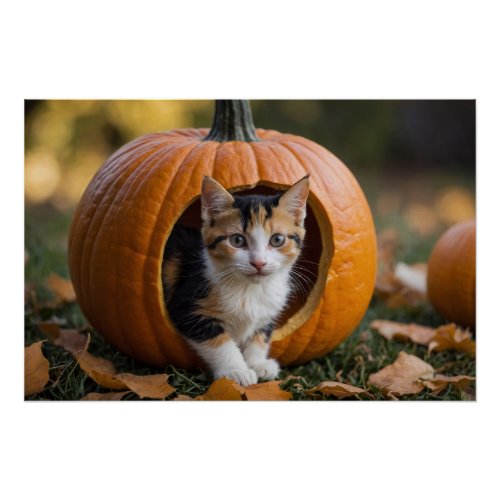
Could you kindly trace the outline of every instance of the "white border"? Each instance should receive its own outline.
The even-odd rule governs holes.
[[[263,1],[159,2],[62,2],[50,1],[12,4],[2,12],[3,81],[1,123],[2,153],[2,315],[3,337],[1,363],[3,481],[4,498],[87,498],[91,497],[146,498],[154,496],[234,498],[272,497],[316,498],[322,495],[379,498],[439,498],[470,499],[481,490],[493,497],[498,490],[494,457],[499,447],[497,390],[499,341],[498,314],[498,162],[499,82],[497,69],[498,25],[492,2],[431,1],[281,2]],[[23,124],[23,98],[478,98],[478,257],[479,403],[455,403],[197,404],[31,404],[22,402],[22,355],[19,348],[22,330]]]

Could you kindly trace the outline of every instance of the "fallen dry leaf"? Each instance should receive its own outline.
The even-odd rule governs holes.
[[[434,350],[439,351],[451,349],[459,350],[475,356],[475,343],[472,339],[471,332],[463,330],[452,323],[433,328],[412,323],[412,324],[401,323],[388,320],[375,320],[369,325],[389,340],[395,339],[396,340],[411,341],[417,344],[428,346],[430,352]]]
[[[391,307],[409,306],[414,307],[420,305],[426,298],[426,264],[420,263],[409,265],[401,262],[397,263],[395,259],[396,253],[399,246],[399,234],[393,227],[380,232],[377,236],[378,258],[377,275],[375,289],[376,293],[380,297]]]
[[[111,362],[103,358],[97,357],[89,353],[86,351],[77,356],[76,359],[80,367],[87,375],[104,388],[115,389],[127,389],[127,384],[117,376],[114,366]]]
[[[62,329],[58,323],[54,321],[42,322],[37,323],[37,327],[50,339],[52,343],[63,348],[67,351],[75,355],[81,352],[85,349],[87,342],[87,335],[81,333],[75,329]]]
[[[49,363],[43,354],[42,349],[42,345],[44,341],[39,341],[25,348],[25,396],[29,396],[42,391],[49,380]]]
[[[443,391],[450,384],[456,388],[463,389],[469,385],[476,378],[464,375],[452,376],[436,375],[433,379],[422,382],[428,388],[433,392],[430,394],[436,395]]]
[[[440,351],[449,349],[453,349],[465,352],[472,356],[475,356],[476,346],[471,334],[469,331],[465,331],[455,325],[452,323],[441,326],[437,329],[435,334],[429,344],[429,352],[434,351]]]
[[[293,397],[291,393],[280,388],[280,384],[284,381],[270,381],[252,385],[244,388],[244,395],[248,401],[264,401],[289,400]]]
[[[388,228],[377,234],[377,249],[378,261],[376,283],[376,291],[382,293],[390,293],[396,288],[398,283],[394,276],[393,270],[395,259],[395,255],[400,243],[399,233],[393,228]]]
[[[198,400],[237,400],[260,401],[283,400],[288,400],[292,398],[291,393],[281,389],[280,386],[284,381],[272,381],[251,385],[247,387],[242,386],[233,381],[223,378],[214,381],[211,385],[206,393],[196,398]]]
[[[386,305],[392,308],[407,307],[414,308],[418,307],[427,299],[420,292],[403,287],[393,293],[382,298],[384,299]]]
[[[319,392],[324,395],[331,395],[335,396],[340,399],[353,396],[360,394],[365,394],[368,392],[361,388],[353,386],[348,384],[332,381],[323,381],[317,386],[309,390],[305,391],[306,394],[311,395],[317,392]]]
[[[123,373],[117,374],[113,363],[106,359],[94,356],[87,351],[90,340],[90,335],[88,339],[83,351],[77,352],[74,356],[80,367],[86,374],[102,387],[113,389],[128,389],[132,391],[142,398],[163,399],[171,394],[175,392],[175,388],[168,384],[168,377],[166,374],[148,375],[141,376],[128,373]]]
[[[434,336],[436,332],[436,329],[416,324],[408,324],[396,322],[388,320],[374,320],[370,325],[370,327],[376,330],[384,337],[389,340],[410,340],[418,344],[427,346]]]
[[[114,392],[98,393],[94,392],[86,394],[85,396],[80,399],[83,401],[115,401],[120,400],[126,395],[132,391],[124,391],[122,392]]]
[[[395,362],[385,367],[378,372],[370,375],[368,379],[368,383],[377,387],[385,393],[395,396],[399,396],[407,394],[415,394],[422,391],[425,387],[421,379],[432,379],[434,376],[434,368],[416,356],[408,354],[404,352],[400,352]]]
[[[198,400],[225,401],[242,400],[244,388],[235,382],[225,378],[214,380],[205,394],[201,395],[196,398]]]
[[[51,273],[47,279],[46,283],[50,290],[53,291],[58,298],[63,301],[70,302],[74,302],[76,298],[75,292],[71,281],[66,279],[55,273]]]
[[[421,294],[425,298],[427,291],[427,263],[416,263],[411,265],[401,262],[395,264],[394,274],[395,278],[404,286]]]
[[[395,228],[392,227],[384,229],[377,234],[377,239],[378,255],[379,261],[386,263],[390,265],[394,262],[396,253],[400,245],[400,236],[398,231]]]
[[[194,398],[190,397],[191,396],[181,394],[171,400],[174,401],[194,401]]]
[[[116,375],[119,380],[123,381],[126,386],[140,397],[140,398],[163,399],[167,397],[175,391],[175,388],[168,384],[168,376],[165,374],[147,375],[141,376],[127,373]]]

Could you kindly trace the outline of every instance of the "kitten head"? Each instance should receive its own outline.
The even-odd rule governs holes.
[[[299,256],[305,234],[304,223],[306,215],[306,205],[309,188],[308,175],[284,192],[269,196],[255,195],[232,195],[211,177],[204,177],[201,196],[202,216],[202,235],[209,259],[216,273],[222,276],[242,276],[252,281],[258,281],[279,272],[288,272]]]

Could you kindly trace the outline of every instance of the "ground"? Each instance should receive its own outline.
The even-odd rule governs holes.
[[[464,375],[475,376],[475,359],[467,354],[456,351],[446,351],[428,354],[427,348],[410,343],[387,340],[368,327],[373,319],[388,319],[403,322],[414,322],[431,326],[438,326],[446,322],[426,302],[416,307],[389,307],[379,296],[375,295],[365,316],[354,332],[331,353],[319,359],[294,367],[281,369],[280,379],[285,379],[291,375],[298,378],[291,378],[281,386],[292,393],[294,400],[336,399],[332,396],[308,395],[304,392],[326,380],[335,380],[371,390],[369,395],[354,396],[349,399],[392,399],[367,384],[369,375],[392,363],[402,350],[415,355],[432,365],[438,373],[449,375]],[[46,338],[35,325],[38,321],[58,318],[65,322],[65,327],[83,328],[87,326],[92,338],[89,351],[112,361],[118,372],[129,372],[142,375],[162,372],[162,370],[154,370],[120,353],[89,327],[76,303],[62,304],[53,308],[44,304],[50,303],[52,296],[44,282],[51,272],[67,277],[66,253],[67,237],[71,216],[70,211],[62,212],[46,205],[26,209],[26,266],[25,279],[28,298],[25,309],[25,346]],[[104,392],[108,390],[100,387],[80,369],[71,354],[45,341],[43,351],[50,363],[50,380],[44,391],[27,398],[31,400],[78,400],[90,392]],[[404,262],[425,262],[436,238],[435,234],[417,239],[407,226],[403,217],[394,213],[387,217],[376,218],[377,225],[389,225],[399,231],[402,241],[398,259]],[[167,400],[183,394],[195,397],[205,393],[212,380],[200,370],[189,371],[166,366],[163,372],[169,374],[169,383],[177,389]],[[399,398],[405,400],[454,400],[475,399],[474,385],[466,391],[451,387],[436,396],[427,389],[418,394]],[[139,399],[135,394],[130,393],[123,399]]]

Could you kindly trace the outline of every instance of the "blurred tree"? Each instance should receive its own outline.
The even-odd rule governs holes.
[[[382,177],[389,172],[400,171],[403,164],[405,176],[417,171],[454,171],[458,168],[474,182],[475,158],[475,101],[438,100],[434,101],[340,100],[254,100],[252,104],[255,124],[259,127],[278,130],[308,137],[332,151],[359,175]],[[92,175],[111,153],[125,143],[142,134],[175,128],[192,127],[209,127],[212,121],[213,102],[205,100],[154,101],[150,100],[107,101],[101,100],[26,100],[25,105],[25,138],[26,152],[25,181],[26,201],[32,204],[50,202],[62,210],[75,205]]]

